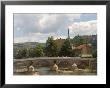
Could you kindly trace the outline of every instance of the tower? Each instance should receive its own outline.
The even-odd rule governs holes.
[[[70,39],[69,32],[69,27],[68,30],[68,39]]]

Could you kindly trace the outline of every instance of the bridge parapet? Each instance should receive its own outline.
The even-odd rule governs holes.
[[[22,66],[28,67],[29,66],[31,62],[33,62],[33,66],[38,67],[48,67],[53,66],[54,62],[55,60],[56,62],[56,63],[59,67],[63,68],[61,67],[69,67],[73,65],[73,63],[76,63],[78,67],[79,68],[83,69],[88,68],[96,69],[97,67],[97,62],[96,58],[88,58],[74,57],[41,57],[39,58],[34,58],[20,59],[14,59],[14,67],[15,69],[21,67],[21,66],[24,67]]]

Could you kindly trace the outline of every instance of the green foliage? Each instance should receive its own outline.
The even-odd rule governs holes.
[[[30,57],[36,57],[36,52],[34,48],[30,48],[29,50],[28,48],[28,52],[27,56]]]
[[[44,55],[43,51],[43,47],[40,45],[38,45],[34,48],[30,48],[24,49],[26,48],[22,49],[18,49],[14,50],[16,49],[13,50],[17,52],[14,53],[14,58],[18,59],[23,58],[36,57],[40,57]]]
[[[93,40],[95,41],[91,41],[92,47],[92,49],[93,51],[97,49],[97,40]]]
[[[26,49],[19,49],[21,50],[17,50],[16,53],[15,58],[20,58],[18,59],[22,58],[25,58],[26,56]]]
[[[47,56],[50,57],[65,56],[70,56],[74,57],[75,56],[80,56],[81,52],[80,50],[76,50],[72,49],[73,44],[74,46],[75,47],[85,44],[85,43],[93,45],[92,46],[92,54],[95,59],[97,56],[97,40],[95,36],[80,36],[78,35],[76,36],[72,39],[69,38],[65,39],[60,39],[54,40],[52,36],[47,38],[46,44],[44,43],[35,43],[34,46],[35,47],[24,47],[25,45],[22,47],[20,47],[20,44],[18,44],[20,48],[14,47],[13,52],[14,50],[14,58],[18,59],[22,58],[37,57]],[[27,43],[30,44],[32,43]],[[33,43],[32,44],[33,46]],[[36,47],[35,45],[36,44]]]
[[[46,46],[45,51],[46,55],[50,57],[55,56],[59,55],[58,54],[58,49],[56,44],[55,41],[54,42],[52,35],[50,38],[49,36],[46,42]]]
[[[31,48],[27,50],[27,56],[30,57],[38,57],[43,56],[43,47],[41,45],[37,45],[35,48]]]
[[[36,57],[40,57],[44,55],[43,51],[43,47],[41,45],[37,45],[39,46],[36,46],[35,50],[36,54]]]
[[[81,55],[81,51],[79,50],[74,50],[74,55],[75,57],[79,57]]]
[[[97,50],[95,50],[97,49],[93,50],[92,54],[93,58],[96,58],[97,56]]]
[[[82,37],[78,35],[74,37],[73,40],[74,45],[77,46],[84,44],[84,43],[88,43],[87,39],[85,39]]]
[[[63,56],[71,56],[72,54],[72,49],[71,44],[69,39],[66,39],[61,48],[60,55]]]

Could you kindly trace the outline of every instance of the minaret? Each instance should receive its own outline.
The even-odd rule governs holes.
[[[69,27],[68,30],[68,39],[70,39],[69,32]]]

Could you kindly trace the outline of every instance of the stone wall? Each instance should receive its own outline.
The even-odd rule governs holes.
[[[32,60],[34,59],[30,60],[28,59],[22,60],[18,60],[14,61],[14,68],[24,67],[27,66],[27,67],[31,65],[29,64],[31,64],[36,67],[48,67],[53,66],[54,62],[55,60],[56,62],[56,63],[59,67],[63,68],[61,67],[71,67],[73,63],[76,63],[79,69],[83,69],[88,68],[97,69],[97,60],[93,58],[88,59],[90,58],[83,59],[85,58],[77,59],[66,59],[62,58],[64,59],[36,59]]]

